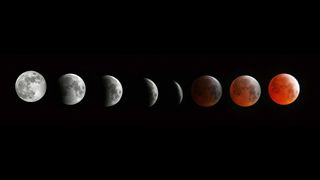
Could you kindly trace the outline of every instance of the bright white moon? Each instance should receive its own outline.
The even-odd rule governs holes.
[[[17,78],[15,85],[16,92],[19,97],[23,100],[27,102],[35,102],[41,99],[45,94],[47,86],[46,87],[46,82],[44,78],[40,73],[33,71],[27,71],[23,73]]]

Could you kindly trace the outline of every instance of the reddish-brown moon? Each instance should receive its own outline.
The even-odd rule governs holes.
[[[211,76],[206,75],[200,77],[193,81],[192,85],[191,94],[194,101],[194,102],[200,106],[205,107],[209,107],[214,105],[217,104],[220,99],[222,95],[222,89],[221,85],[217,79]]]
[[[231,83],[230,90],[230,96],[234,103],[240,106],[244,107],[248,107],[253,105],[259,100],[261,93],[261,89],[259,84],[257,80],[254,78],[250,76],[246,75],[243,75],[238,77]]]
[[[293,103],[297,98],[300,92],[300,87],[298,82],[295,77],[289,74],[284,73],[280,74],[279,74],[272,78],[272,79],[269,84],[268,90],[271,98],[275,103],[282,105],[287,105]]]

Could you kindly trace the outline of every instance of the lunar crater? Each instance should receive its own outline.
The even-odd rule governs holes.
[[[84,98],[86,89],[84,81],[77,75],[69,73],[64,75],[59,78],[59,82],[61,90],[63,102],[68,105],[73,105],[78,103]]]
[[[147,78],[144,78],[145,84],[146,82],[148,97],[149,95],[148,101],[148,105],[149,107],[153,106],[156,102],[158,98],[159,94],[158,89],[155,83],[151,80]]]
[[[261,93],[261,89],[259,84],[257,80],[250,76],[246,75],[243,75],[238,77],[231,83],[230,90],[230,96],[234,103],[235,103],[240,106],[245,107],[251,106],[255,104],[258,100],[260,97]]]
[[[121,99],[122,98],[123,90],[122,86],[119,80],[114,77],[109,75],[106,75],[102,77],[104,89],[105,101],[105,106],[108,107],[116,105]]]
[[[17,78],[15,85],[16,92],[19,97],[23,100],[27,102],[35,102],[39,100],[45,95],[46,89],[46,82],[42,75],[37,72],[33,71],[27,71],[23,73]]]

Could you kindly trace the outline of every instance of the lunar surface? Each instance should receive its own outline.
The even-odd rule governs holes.
[[[149,107],[153,106],[156,102],[158,98],[158,89],[155,83],[149,79],[148,78],[144,78],[144,80],[148,89],[147,94],[148,92],[148,105]]]
[[[287,105],[292,103],[296,100],[298,96],[300,91],[300,87],[298,81],[293,76],[289,74],[283,73],[284,74],[279,74],[277,75],[270,81],[268,89],[271,99],[276,103],[282,105]]]
[[[174,80],[175,87],[177,91],[178,95],[178,104],[182,104],[181,103],[183,99],[183,91],[180,85],[175,81]]]
[[[191,93],[194,102],[200,106],[205,107],[209,107],[214,105],[217,104],[220,99],[222,95],[222,89],[221,85],[217,79],[211,76],[205,75],[207,76],[202,76],[193,81]]]
[[[78,76],[74,74],[69,74],[71,73],[67,74],[66,74],[60,77],[58,81],[59,81],[60,87],[61,90],[63,103],[67,104],[68,105],[73,105],[78,103],[84,98],[86,90],[86,87],[84,81]]]
[[[112,76],[106,75],[102,77],[103,82],[105,89],[105,106],[108,107],[112,106],[116,104],[120,101],[121,98],[123,93],[123,89],[121,84],[119,80]]]
[[[15,85],[16,92],[19,97],[23,100],[27,102],[35,102],[41,99],[45,94],[47,86],[44,78],[42,75],[35,71],[27,71],[23,73],[17,78]]]
[[[248,107],[254,105],[259,99],[261,94],[261,90],[260,86],[258,82],[255,78],[252,77],[247,75],[243,75],[236,78],[232,83],[230,87],[230,94],[231,98],[235,104],[236,104],[243,107]]]

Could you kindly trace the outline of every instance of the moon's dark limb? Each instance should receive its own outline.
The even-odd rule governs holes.
[[[112,106],[116,104],[120,101],[121,98],[123,93],[123,89],[121,84],[119,80],[112,76],[106,75],[102,77],[103,83],[105,90],[105,103],[104,103],[106,107]]]
[[[182,103],[183,97],[183,93],[182,89],[179,84],[175,81],[170,79],[162,79],[164,80],[157,81],[157,85],[159,89],[160,87],[159,91],[161,91],[161,97],[158,97],[157,104],[160,107],[168,109],[175,108]]]
[[[60,86],[61,96],[62,94],[62,102],[68,105],[73,105],[79,103],[84,97],[86,90],[85,84],[83,80],[78,76],[74,74],[69,74],[66,74],[60,77],[58,81]]]
[[[149,107],[153,106],[156,102],[158,98],[158,89],[155,83],[151,80],[147,78],[144,78],[145,83],[147,88],[147,96],[148,100],[147,104]]]
[[[222,95],[222,89],[221,85],[218,80],[213,77],[209,76],[202,76],[193,81],[191,95],[196,104],[203,107],[209,107],[214,105],[217,104],[220,99]]]

